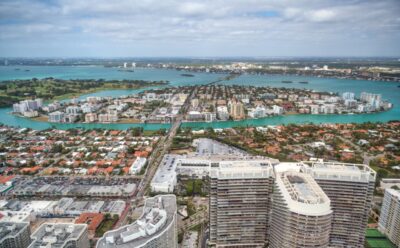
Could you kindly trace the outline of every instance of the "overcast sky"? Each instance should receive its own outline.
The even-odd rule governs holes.
[[[37,56],[41,57],[48,56],[138,57],[177,56],[358,56],[400,56],[400,0],[264,0],[205,0],[201,1],[141,0],[0,0],[0,56]]]

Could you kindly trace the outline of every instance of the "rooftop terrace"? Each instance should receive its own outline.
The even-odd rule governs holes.
[[[342,163],[338,162],[312,162],[308,161],[306,162],[302,162],[303,166],[302,171],[310,174],[316,179],[336,180],[347,181],[357,181],[362,182],[375,181],[376,176],[376,172],[367,165],[363,164]]]
[[[289,209],[293,212],[305,215],[309,215],[314,216],[324,215],[328,214],[332,212],[330,206],[330,200],[313,178],[308,174],[295,171],[288,171],[286,172],[278,173],[276,177],[276,184],[286,203]]]
[[[254,178],[258,178],[273,177],[273,168],[269,160],[256,160],[246,161],[236,160],[234,161],[223,161],[219,162],[217,166],[212,165],[210,175],[212,178],[227,179],[239,179]]]
[[[34,240],[28,248],[40,248],[45,247],[60,248],[65,247],[68,241],[74,240],[78,240],[83,234],[87,228],[86,224],[55,223],[50,224],[46,223],[42,224],[36,232],[32,234],[32,239]]]
[[[161,195],[156,197],[148,198],[146,201],[142,215],[138,220],[131,224],[112,231],[107,232],[97,243],[97,248],[106,248],[119,247],[123,248],[134,247],[140,247],[148,242],[161,233],[167,228],[169,227],[176,217],[176,212],[177,208],[175,195]]]

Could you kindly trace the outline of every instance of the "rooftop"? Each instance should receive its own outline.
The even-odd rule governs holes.
[[[258,178],[265,178],[273,176],[273,168],[269,160],[259,160],[243,161],[238,160],[234,161],[222,161],[217,164],[219,165],[212,165],[210,175],[212,178],[225,179],[235,179]]]
[[[148,242],[161,233],[172,224],[176,217],[177,206],[176,205],[176,199],[175,195],[159,195],[146,200],[142,216],[138,220],[131,224],[108,232],[98,241],[97,246],[99,248],[108,247],[106,248],[119,247],[125,248],[132,247],[140,247]]]
[[[100,225],[104,218],[104,215],[101,213],[82,213],[79,217],[75,222],[77,224],[88,224],[88,229],[92,231],[95,231],[99,225]]]
[[[276,179],[276,183],[288,206],[291,211],[297,213],[307,215],[311,215],[315,216],[328,214],[332,212],[330,208],[330,200],[313,178],[308,174],[303,173],[294,171],[286,171],[288,172],[278,173]]]
[[[375,182],[376,172],[367,165],[363,164],[342,163],[338,162],[318,162],[320,161],[312,162],[308,161],[306,162],[302,162],[303,166],[302,171],[310,174],[316,179],[336,180],[345,181],[355,181],[366,182],[371,181]]]
[[[169,181],[173,179],[176,175],[176,170],[177,162],[179,158],[182,158],[182,156],[178,155],[166,154],[163,158],[160,164],[154,177],[153,178],[151,183],[161,183]]]
[[[3,241],[3,240],[7,238],[16,236],[20,231],[27,227],[29,228],[29,223],[27,222],[0,222],[0,245]]]
[[[218,155],[216,154],[225,155],[229,154],[242,155],[247,155],[247,152],[244,151],[239,149],[219,142],[211,139],[205,138],[194,139],[193,144],[196,148],[196,153],[199,155]]]
[[[81,224],[59,223],[43,223],[36,232],[31,235],[32,240],[34,241],[30,244],[29,248],[35,248],[48,247],[50,244],[52,248],[61,248],[65,246],[68,241],[74,240],[78,240],[83,234],[87,228],[87,224]]]
[[[387,192],[391,194],[393,196],[397,198],[398,198],[399,202],[400,200],[400,190],[390,189],[386,189],[385,192]]]

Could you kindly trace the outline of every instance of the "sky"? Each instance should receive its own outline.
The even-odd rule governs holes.
[[[239,56],[262,57],[287,56],[332,56],[337,57],[360,56],[400,56],[400,0],[236,0],[206,0],[200,1],[166,0],[0,0],[0,57],[192,57],[230,57]]]

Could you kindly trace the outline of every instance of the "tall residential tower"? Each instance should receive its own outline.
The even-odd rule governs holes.
[[[365,235],[365,231],[368,219],[368,215],[371,205],[375,181],[376,173],[366,165],[360,164],[352,164],[329,162],[305,162],[302,171],[311,175],[329,198],[331,202],[331,207],[333,211],[332,226],[330,237],[330,246],[335,247],[364,247]]]
[[[300,172],[288,171],[289,172],[277,173],[276,178],[273,197],[271,223],[270,248],[290,248],[294,247],[301,248],[319,248],[328,247],[331,228],[332,211],[330,207],[330,200],[311,176]]]
[[[273,169],[270,163],[265,162],[263,163],[251,161],[224,161],[211,165],[210,178],[210,245],[217,247],[264,247],[268,241],[270,209],[273,184]]]
[[[396,245],[400,248],[400,190],[390,189],[386,189],[385,192],[379,220],[378,229],[383,233]]]

